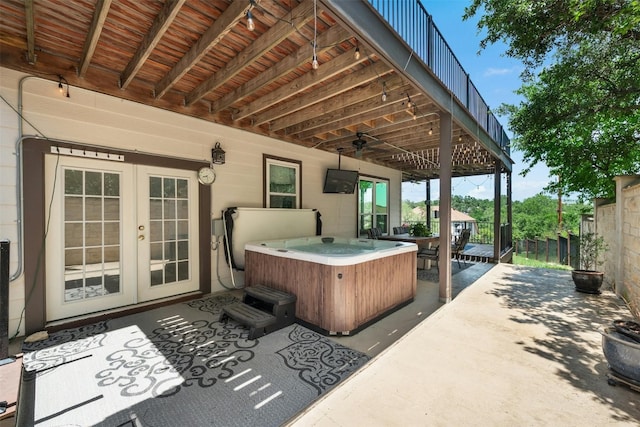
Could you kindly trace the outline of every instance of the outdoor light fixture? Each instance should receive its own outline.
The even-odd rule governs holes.
[[[58,75],[59,82],[58,85],[59,90],[61,94],[65,93],[63,84],[66,84],[66,97],[68,98],[70,97],[69,90],[69,84],[67,80],[61,75]]]
[[[411,100],[410,96],[407,93],[407,104],[406,109],[408,113],[413,114],[414,114],[414,105]]]
[[[246,13],[247,23],[246,21],[247,28],[250,32],[255,30],[255,23],[252,16],[251,9],[255,4],[255,0],[249,0],[250,6]]]
[[[247,29],[250,31],[254,31],[255,29],[255,25],[252,14],[250,10],[248,10],[246,15],[247,17]]]
[[[215,164],[224,164],[225,162],[225,152],[221,147],[219,142],[216,142],[214,147],[211,152],[212,158],[212,163]]]

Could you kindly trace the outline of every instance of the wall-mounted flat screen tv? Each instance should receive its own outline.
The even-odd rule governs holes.
[[[327,169],[326,174],[323,191],[323,193],[331,193],[350,194],[354,193],[359,177],[358,171],[335,169]]]

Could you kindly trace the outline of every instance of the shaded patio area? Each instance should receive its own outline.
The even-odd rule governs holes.
[[[400,425],[483,425],[502,426],[525,425],[636,425],[640,417],[640,395],[624,386],[613,387],[607,384],[607,364],[601,349],[601,329],[617,318],[628,318],[629,312],[621,300],[608,290],[597,296],[575,292],[570,272],[518,267],[500,263],[454,299],[400,339],[290,425],[301,426]]]

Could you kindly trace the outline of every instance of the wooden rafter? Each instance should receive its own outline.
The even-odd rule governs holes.
[[[250,6],[249,2],[234,1],[211,26],[205,32],[202,36],[178,62],[158,83],[155,87],[155,98],[162,98],[172,86],[178,81],[210,51],[214,47],[218,44],[245,15]]]
[[[307,22],[313,18],[313,2],[310,0],[305,0],[293,10],[291,14],[291,22],[279,21],[259,38],[227,63],[225,68],[216,73],[202,83],[195,89],[185,97],[185,105],[190,106],[205,96],[206,94],[227,82],[239,73],[250,64],[272,49],[284,40],[292,33],[304,26]]]
[[[323,90],[311,91],[303,97],[298,97],[292,100],[277,105],[256,116],[254,121],[254,125],[259,125],[297,111],[346,91],[367,83],[391,71],[390,67],[380,61],[355,72],[346,75],[341,79],[337,81],[333,81],[325,85]]]
[[[85,41],[78,69],[78,77],[84,77],[91,62],[106,19],[112,2],[112,0],[97,0],[92,22]]]
[[[354,60],[354,49],[346,52],[326,63],[321,65],[315,72],[305,74],[287,84],[282,86],[243,108],[234,114],[234,120],[240,120],[248,116],[256,114],[270,107],[275,104],[297,95],[304,91],[349,69],[367,60],[363,56],[358,60]]]
[[[148,33],[146,33],[136,52],[125,68],[120,77],[120,85],[121,89],[125,89],[131,82],[137,73],[161,39],[170,26],[186,0],[167,0],[161,11],[156,17]]]
[[[243,84],[233,91],[221,98],[212,102],[211,108],[214,113],[229,107],[239,101],[251,95],[261,88],[281,78],[304,63],[309,61],[312,55],[313,49],[312,45],[306,44],[301,47],[295,52],[288,56],[254,78]],[[320,47],[317,52],[321,53],[333,46],[349,38],[348,32],[341,27],[332,27],[331,29],[318,36],[317,42]]]
[[[34,7],[33,0],[26,0],[25,3],[26,39],[27,39],[27,52],[26,54],[27,62],[32,65],[36,63],[35,44],[35,36],[34,13]]]
[[[285,134],[298,134],[298,138],[305,139],[311,137],[318,127],[322,133],[342,126],[335,124],[376,110],[372,118],[385,116],[385,110],[378,110],[393,103],[381,101],[379,85],[373,82],[357,91],[356,90],[341,94],[339,96],[314,105],[294,116],[287,116],[272,122],[271,130],[278,130],[286,126]],[[403,86],[403,90],[408,90],[409,86]],[[401,79],[397,78],[396,83],[400,84]],[[304,118],[304,121],[293,122]]]

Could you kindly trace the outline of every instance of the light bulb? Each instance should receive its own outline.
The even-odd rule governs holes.
[[[355,60],[359,60],[360,58],[360,51],[359,47],[356,47],[354,54],[354,56]]]
[[[386,102],[387,98],[387,95],[385,91],[384,90],[381,97],[382,101],[382,102]]]
[[[407,112],[412,113],[413,105],[411,101],[410,100],[407,104]]]
[[[250,10],[248,11],[247,12],[247,29],[250,31],[254,31],[255,29],[255,24]]]
[[[317,70],[319,66],[318,60],[316,55],[313,56],[312,64],[312,68],[315,70]]]
[[[428,135],[432,135],[433,133],[433,128],[431,127],[428,132]]]
[[[58,86],[60,94],[61,93],[65,92],[64,91],[62,82],[59,82]]]

